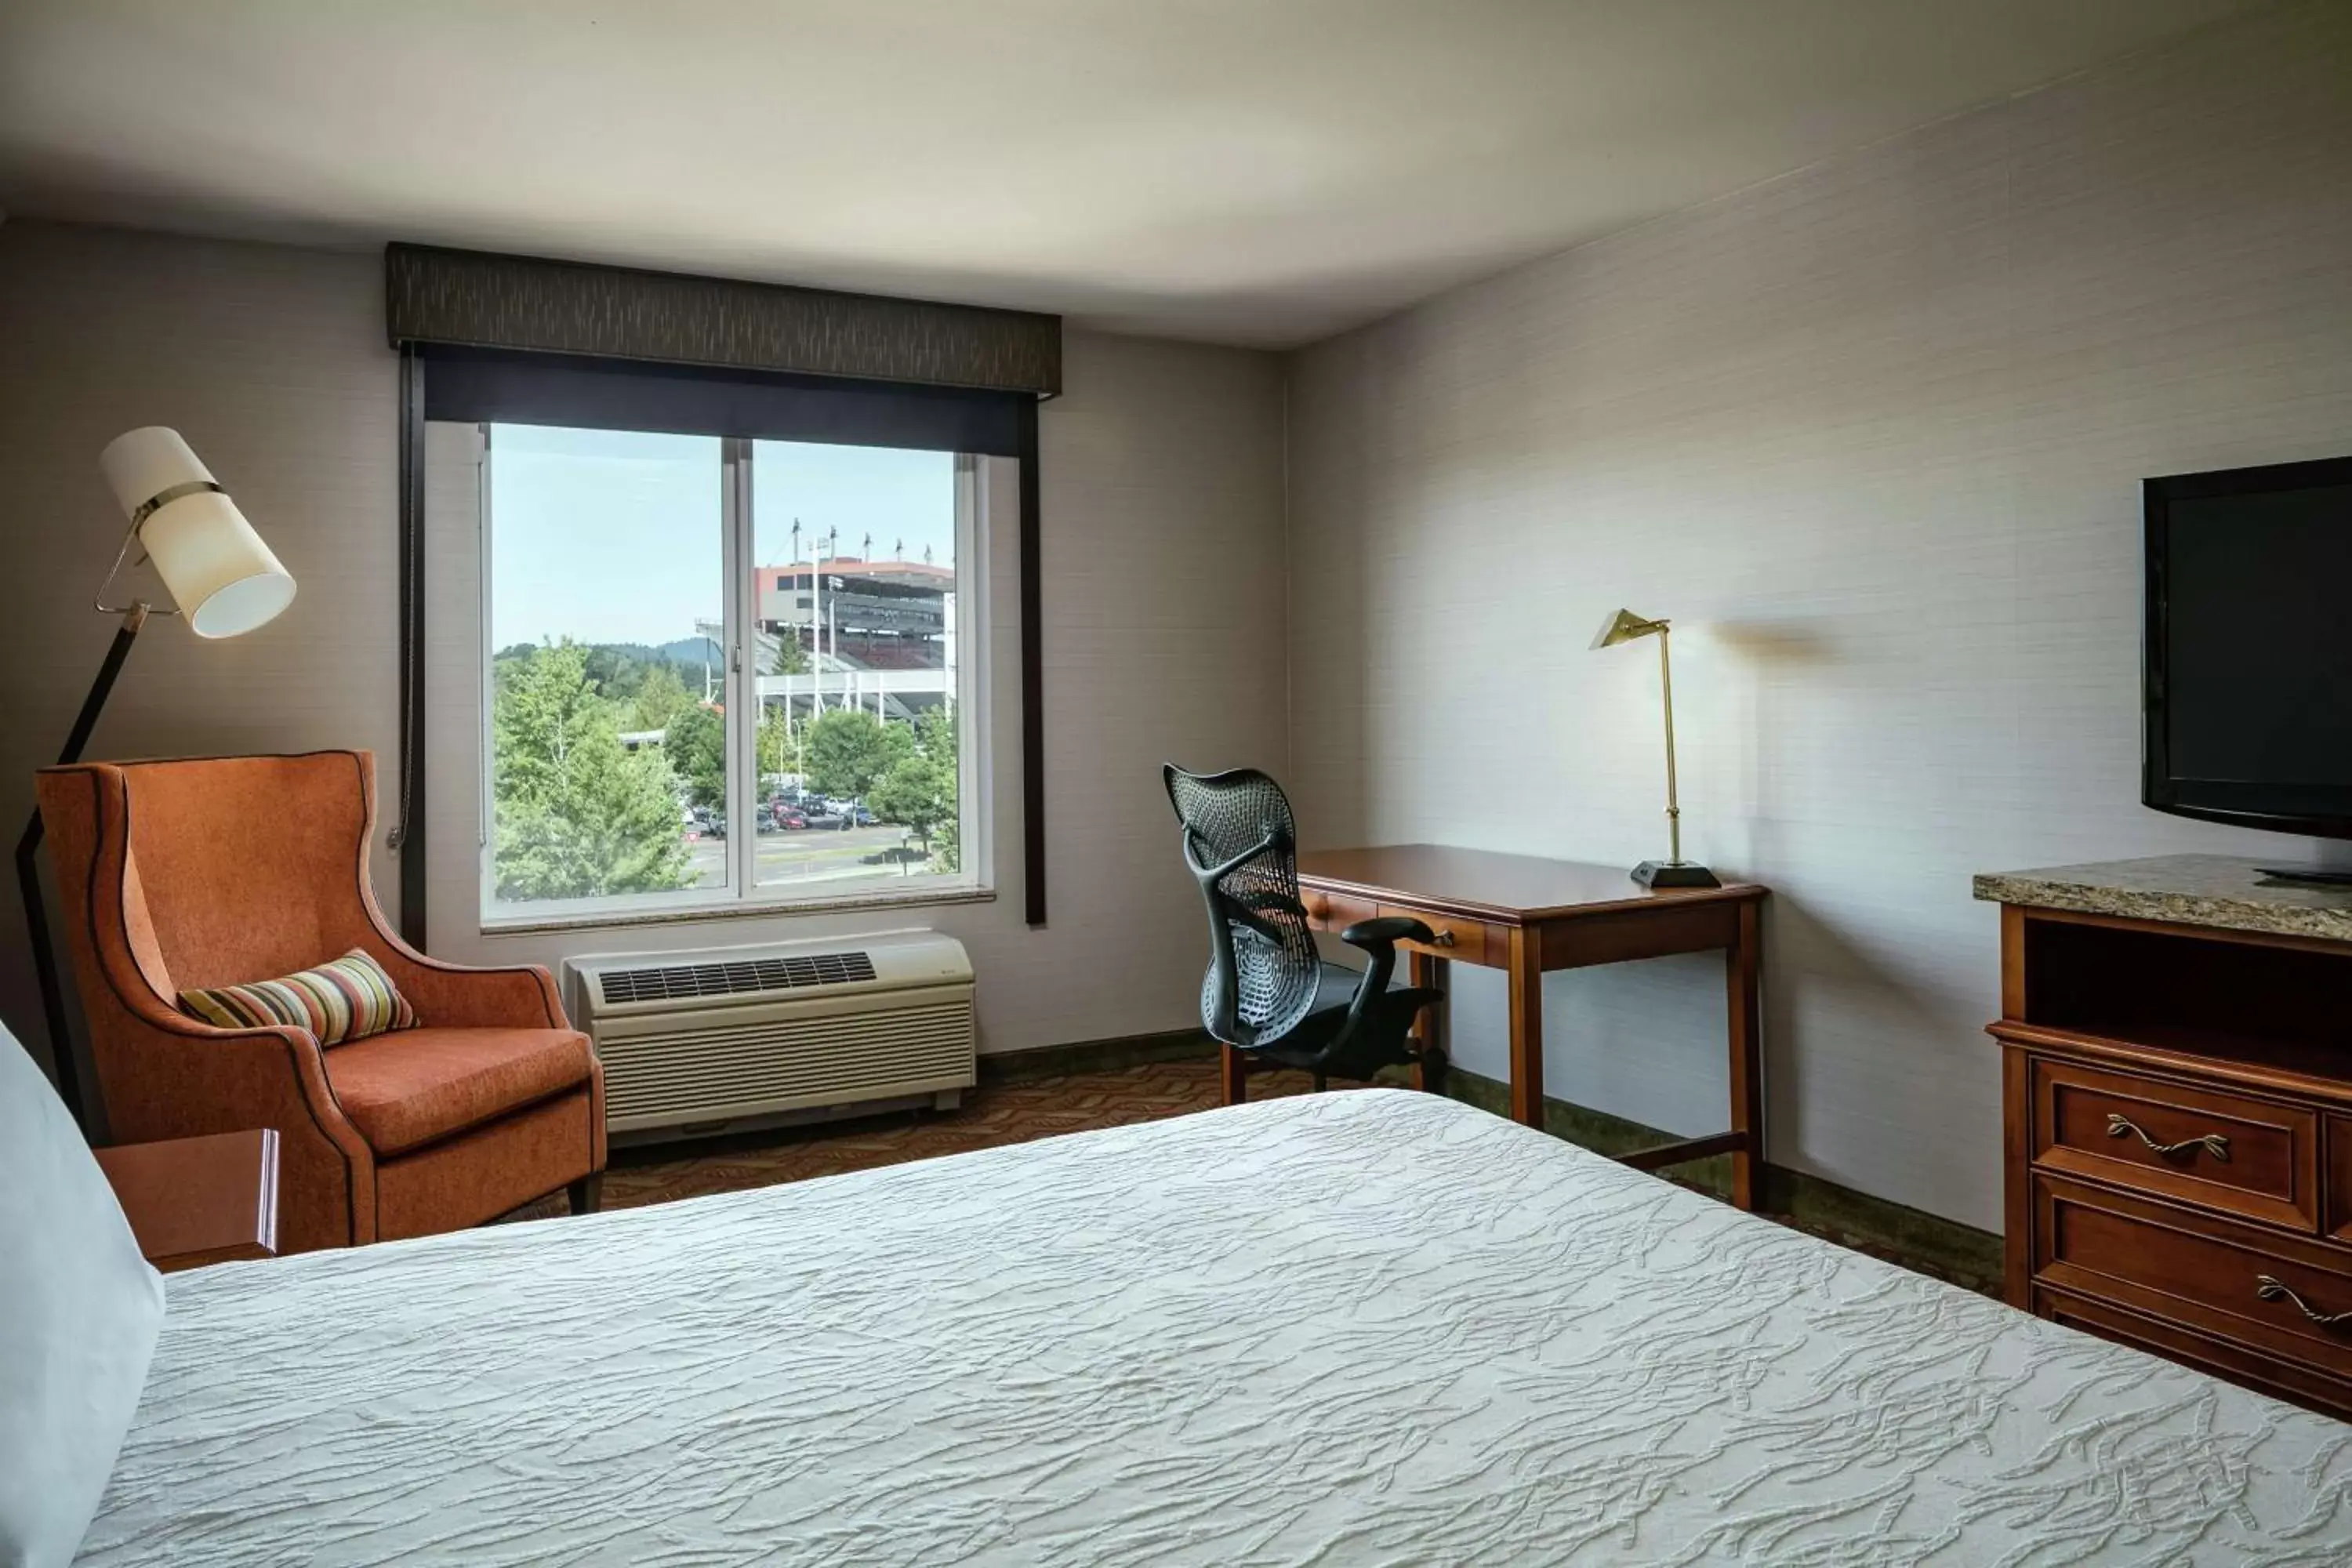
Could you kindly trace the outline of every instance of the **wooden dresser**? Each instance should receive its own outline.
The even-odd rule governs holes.
[[[2013,1305],[2329,1413],[2352,1419],[2352,891],[2274,883],[2244,860],[2178,857],[1978,877],[1977,896],[2002,905],[2002,1017],[1989,1029],[2004,1047],[2007,1294]]]

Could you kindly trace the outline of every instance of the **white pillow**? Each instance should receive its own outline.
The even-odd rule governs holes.
[[[0,1026],[0,1568],[63,1568],[73,1557],[100,1502],[144,1383],[164,1310],[163,1280],[142,1255],[113,1193],[62,1103],[19,1043]]]

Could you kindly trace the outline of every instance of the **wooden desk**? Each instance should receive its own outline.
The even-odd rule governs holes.
[[[146,1258],[163,1273],[232,1260],[276,1257],[278,1137],[274,1130],[253,1131],[99,1149],[93,1152],[113,1189]]]
[[[1435,946],[1407,942],[1413,984],[1443,985],[1449,963],[1456,961],[1505,970],[1507,975],[1512,1117],[1534,1128],[1543,1124],[1541,986],[1544,972],[1719,949],[1726,952],[1731,1129],[1724,1133],[1672,1143],[1628,1156],[1625,1163],[1645,1170],[1727,1152],[1733,1156],[1733,1203],[1752,1209],[1762,1146],[1759,913],[1769,889],[1755,884],[1650,891],[1633,882],[1625,868],[1439,846],[1410,845],[1301,853],[1297,859],[1303,900],[1316,927],[1334,931],[1374,915],[1407,915],[1424,921],[1438,936]],[[1430,1013],[1433,1041],[1445,1045],[1444,1003]]]

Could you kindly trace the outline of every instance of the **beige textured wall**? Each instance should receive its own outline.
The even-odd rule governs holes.
[[[1322,842],[1437,840],[1625,864],[1664,851],[1654,652],[1585,647],[1613,606],[1674,618],[1684,807],[1692,853],[1774,886],[1768,971],[1772,1157],[1867,1192],[1998,1229],[1997,1053],[1979,1029],[1997,1010],[1996,916],[1969,897],[1972,870],[2191,848],[2310,857],[2314,847],[2162,817],[2137,805],[2138,479],[2143,476],[2352,452],[2352,6],[2304,5],[1956,119],[1460,291],[1296,357],[1290,387],[1292,779],[1306,831]],[[1550,1090],[1683,1132],[1719,1128],[1721,994],[1714,964],[1691,959],[1552,979],[1547,989]],[[1458,969],[1457,1029],[1468,1064],[1501,1075],[1500,985]]]
[[[95,469],[104,442],[143,422],[180,427],[278,552],[301,585],[289,615],[245,640],[199,645],[173,622],[152,623],[90,748],[98,757],[366,745],[388,762],[396,752],[395,361],[383,341],[380,267],[375,258],[13,221],[0,227],[0,473],[10,504],[0,527],[0,817],[13,825],[30,808],[32,769],[52,758],[113,629],[86,606],[122,527]],[[937,919],[969,942],[980,968],[983,1039],[997,1049],[1183,1027],[1192,1022],[1201,952],[1195,896],[1177,863],[1155,770],[1164,754],[1225,762],[1277,758],[1283,745],[1280,365],[1265,354],[1071,334],[1066,395],[1042,412],[1052,925],[1034,933],[1021,921],[1012,557],[1000,552],[999,855],[1004,900]],[[0,1016],[28,1038],[42,1032],[14,892],[0,901]],[[824,929],[780,921],[726,921],[670,940],[751,941]],[[434,945],[455,953],[512,950],[436,922]],[[378,842],[375,875],[388,901],[397,895],[396,868]],[[597,946],[653,946],[644,936],[601,934]],[[541,957],[590,945],[542,938]],[[922,912],[863,925],[934,923]]]

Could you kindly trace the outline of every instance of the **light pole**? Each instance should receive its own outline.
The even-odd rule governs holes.
[[[812,594],[810,655],[813,715],[821,715],[824,710],[822,687],[824,617],[823,562],[827,547],[824,537],[812,531],[809,555]]]

